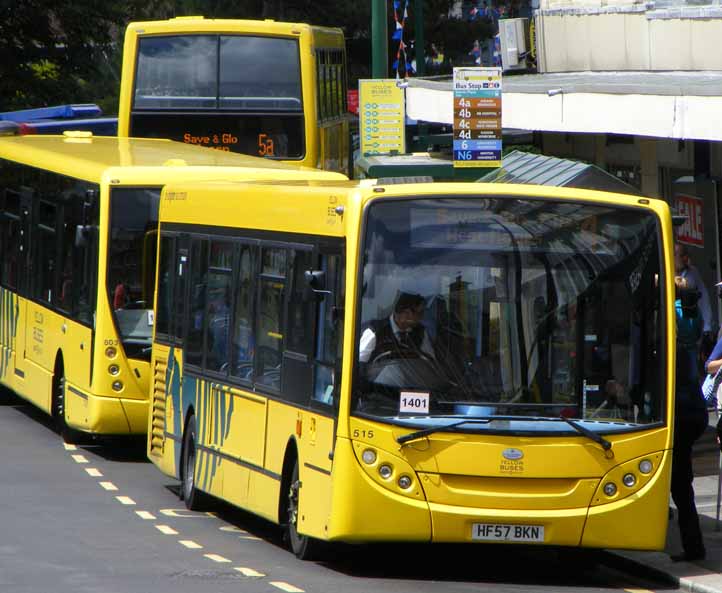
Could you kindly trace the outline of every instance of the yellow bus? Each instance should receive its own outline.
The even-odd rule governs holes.
[[[162,192],[159,218],[159,263],[147,455],[165,474],[179,478],[186,506],[196,509],[208,493],[284,526],[293,551],[302,558],[317,554],[320,541],[498,542],[594,548],[662,549],[665,542],[670,475],[673,402],[674,310],[671,219],[667,206],[661,201],[576,189],[490,184],[268,183],[170,184]],[[227,216],[228,202],[237,206],[234,217]]]
[[[349,126],[347,114],[347,86],[345,41],[341,29],[271,21],[205,19],[201,17],[181,17],[168,20],[130,23],[126,30],[119,107],[118,132],[119,136],[162,137],[224,150],[288,161],[297,164],[345,173],[349,172]]]
[[[0,138],[0,382],[54,417],[65,438],[73,438],[75,431],[105,435],[145,434],[147,428],[148,390],[157,230],[157,211],[161,186],[171,180],[305,177],[344,178],[336,173],[317,172],[241,155],[221,153],[166,140],[93,137],[87,132],[67,133],[63,136],[13,136]]]

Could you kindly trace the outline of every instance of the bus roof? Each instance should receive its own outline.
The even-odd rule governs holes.
[[[228,19],[207,19],[202,16],[186,16],[157,21],[142,21],[129,23],[126,30],[126,34],[154,34],[205,33],[254,34],[298,37],[303,31],[315,34],[337,34],[341,32],[341,38],[343,39],[342,29],[338,28],[324,27],[302,23],[282,22],[269,19],[263,20]]]
[[[291,176],[325,179],[346,179],[342,174],[324,172],[305,167],[289,165],[266,159],[217,150],[163,139],[147,139],[92,136],[88,133],[71,133],[62,136],[40,135],[0,137],[0,157],[96,183],[102,180],[104,174],[117,173],[119,168],[146,168],[150,174],[173,167],[188,167],[194,170],[245,169],[251,178],[254,172],[263,172],[265,177],[284,172]]]
[[[664,201],[635,196],[575,188],[565,188],[519,184],[508,184],[461,182],[435,183],[392,183],[388,185],[372,180],[348,181],[307,179],[281,181],[273,180],[193,182],[171,182],[164,187],[164,196],[173,195],[172,199],[162,199],[161,221],[199,224],[213,226],[240,226],[290,232],[329,235],[345,235],[345,223],[351,217],[358,216],[366,203],[374,199],[400,197],[494,197],[584,200],[618,206],[649,208],[665,219],[669,218],[669,208]],[[244,206],[241,219],[237,210],[241,199]],[[270,199],[274,207],[268,207]]]

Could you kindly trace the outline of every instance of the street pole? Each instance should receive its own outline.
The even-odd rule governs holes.
[[[372,62],[372,78],[379,79],[383,79],[388,77],[388,36],[387,19],[386,0],[372,0],[371,8]]]

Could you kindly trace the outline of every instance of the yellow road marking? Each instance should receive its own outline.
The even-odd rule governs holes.
[[[94,468],[86,468],[85,470],[90,476],[95,477],[101,477],[104,475],[98,469]]]
[[[203,546],[191,540],[180,540],[179,543],[184,546],[190,549],[201,549]]]
[[[261,538],[254,536],[240,536],[239,539],[255,541],[261,541]]]
[[[630,593],[653,593],[652,591],[645,589],[624,589],[625,592]]]
[[[126,496],[116,496],[116,498],[121,504],[126,505],[136,505],[135,501],[131,498]]]
[[[106,490],[109,491],[117,491],[118,489],[112,482],[108,482],[106,481],[104,482],[99,482],[100,486]]]
[[[204,554],[205,557],[215,562],[222,563],[229,563],[232,561],[222,556],[215,554]]]
[[[155,527],[162,533],[168,535],[177,535],[178,533],[176,530],[171,527],[167,525],[156,525]]]
[[[71,456],[73,460],[80,464],[87,463],[88,463],[88,459],[84,456],[79,454],[76,454]]]
[[[304,590],[284,582],[270,582],[269,584],[282,590],[288,593],[304,593]]]
[[[245,576],[250,577],[263,577],[266,575],[253,569],[244,567],[234,567],[234,571],[235,570],[241,573]]]
[[[77,450],[77,449],[76,445],[69,444],[67,443],[63,443],[65,450],[70,451],[72,451]]]
[[[136,513],[141,519],[148,520],[154,520],[156,517],[151,513],[147,511],[141,511],[136,511]]]

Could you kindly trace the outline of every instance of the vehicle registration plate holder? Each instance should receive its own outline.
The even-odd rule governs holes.
[[[486,541],[528,542],[544,542],[544,526],[538,525],[504,524],[488,523],[473,523],[471,527],[471,540]]]

